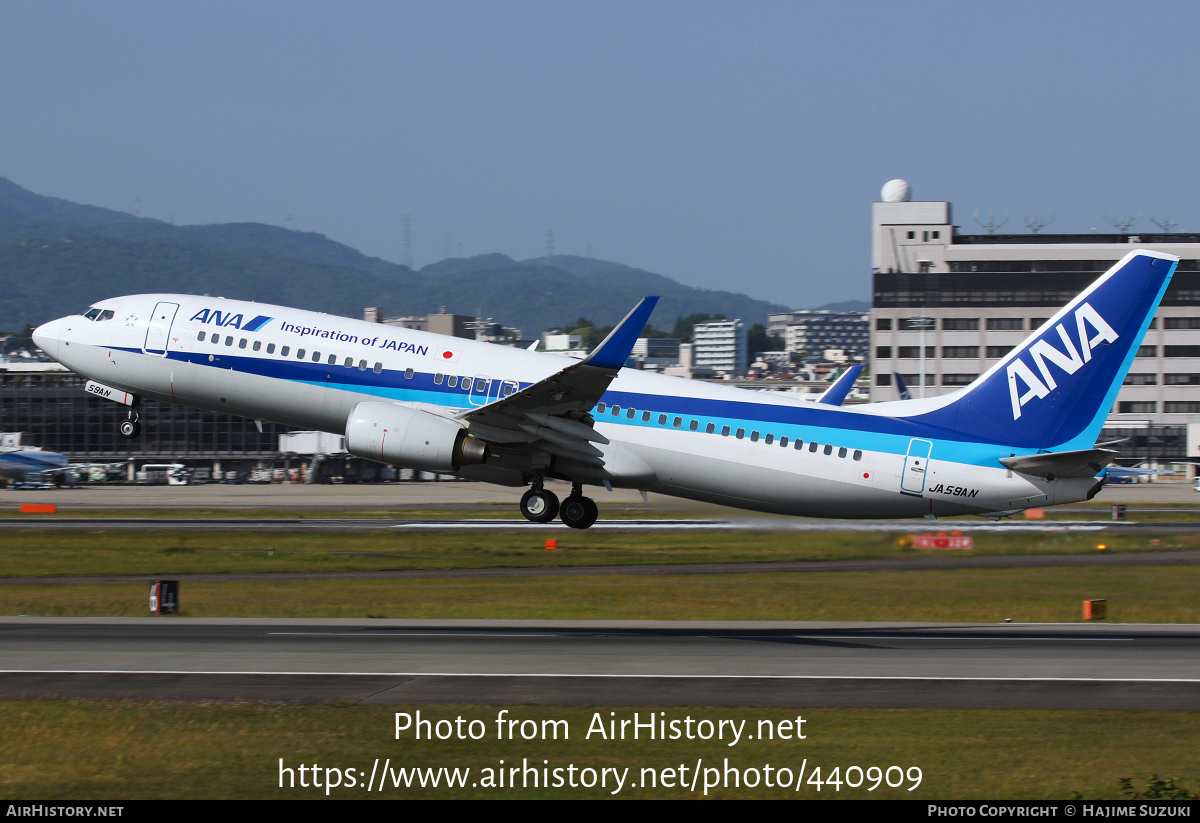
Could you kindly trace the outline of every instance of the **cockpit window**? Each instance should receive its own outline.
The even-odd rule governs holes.
[[[93,321],[101,314],[101,309],[97,308],[92,308],[83,315],[89,320]]]
[[[112,319],[114,316],[114,310],[103,310],[100,314],[96,319],[98,321],[104,321]]]

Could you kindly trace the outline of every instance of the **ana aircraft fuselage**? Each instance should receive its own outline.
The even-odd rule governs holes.
[[[455,423],[483,445],[486,458],[455,467],[460,476],[518,486],[553,477],[587,485],[628,487],[759,511],[819,517],[904,517],[1009,511],[1085,499],[1100,486],[1096,476],[1039,477],[1003,467],[997,459],[1040,451],[985,441],[910,418],[937,403],[918,401],[851,407],[817,406],[781,392],[757,391],[619,368],[593,405],[560,425],[531,413],[503,432],[471,413],[538,386],[577,360],[279,306],[178,294],[149,294],[99,301],[88,314],[61,318],[38,328],[35,340],[51,356],[90,381],[91,393],[136,407],[138,399],[172,403],[344,434],[359,404],[370,401],[399,404]],[[362,456],[389,459],[382,441],[356,450]],[[582,421],[596,437],[569,430]]]

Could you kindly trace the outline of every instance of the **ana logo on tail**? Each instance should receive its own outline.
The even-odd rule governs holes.
[[[1119,336],[1091,305],[1085,302],[1074,311],[1078,348],[1063,324],[1059,323],[1055,328],[1063,345],[1063,350],[1056,349],[1046,338],[1037,340],[1026,352],[1041,375],[1041,380],[1020,356],[1013,359],[1006,370],[1014,420],[1021,418],[1021,408],[1035,398],[1045,398],[1059,386],[1048,366],[1052,363],[1068,375],[1072,375],[1092,359],[1092,352],[1099,344],[1115,342]],[[1017,383],[1018,379],[1024,384],[1025,390],[1022,395]],[[1095,333],[1089,337],[1088,325]]]

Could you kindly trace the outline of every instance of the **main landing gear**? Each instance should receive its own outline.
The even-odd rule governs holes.
[[[130,407],[127,419],[123,421],[119,424],[119,431],[121,435],[129,439],[137,438],[140,434],[141,429],[139,419],[136,400]]]
[[[520,506],[522,514],[531,522],[544,523],[552,521],[556,516],[560,517],[563,524],[576,529],[586,529],[593,525],[598,517],[598,507],[594,501],[582,495],[582,488],[578,483],[573,486],[571,495],[560,504],[556,495],[546,490],[538,483],[525,493],[521,500]]]

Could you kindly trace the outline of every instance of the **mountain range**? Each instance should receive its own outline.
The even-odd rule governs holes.
[[[600,326],[617,322],[643,295],[656,293],[661,298],[652,320],[657,328],[670,329],[676,318],[700,312],[737,317],[749,324],[766,322],[767,313],[789,308],[732,292],[693,288],[658,274],[604,260],[564,255],[518,261],[499,253],[443,260],[417,270],[366,255],[322,235],[256,223],[180,225],[36,194],[0,177],[0,329],[15,330],[84,309],[90,303],[109,296],[150,292],[206,294],[280,304],[358,318],[365,306],[381,306],[386,316],[427,314],[443,308],[452,313],[483,316],[523,330],[527,337],[585,316]]]

